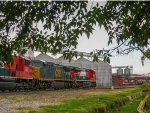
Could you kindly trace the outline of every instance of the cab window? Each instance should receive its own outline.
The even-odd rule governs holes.
[[[23,59],[20,59],[19,63],[22,64],[23,64]]]
[[[30,65],[30,61],[29,60],[25,60],[25,65],[29,66]]]

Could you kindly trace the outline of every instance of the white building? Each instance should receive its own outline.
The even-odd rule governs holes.
[[[50,56],[46,54],[40,54],[33,59],[35,60],[42,60],[48,62],[55,62],[55,59]]]

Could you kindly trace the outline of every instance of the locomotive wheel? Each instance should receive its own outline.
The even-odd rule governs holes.
[[[25,83],[23,81],[21,89],[24,91],[26,90]]]
[[[7,91],[12,92],[13,92],[13,89]]]
[[[5,92],[5,90],[0,90],[3,92]]]
[[[38,90],[41,90],[41,84],[42,83],[38,82]]]
[[[21,91],[22,90],[22,86],[19,84],[17,84],[16,89],[16,91]]]
[[[37,90],[40,90],[40,81],[37,81],[36,87],[37,85]]]
[[[29,90],[36,90],[36,80],[34,78],[31,83],[31,89]]]
[[[17,92],[18,85],[16,84],[15,88],[12,90],[15,92]]]

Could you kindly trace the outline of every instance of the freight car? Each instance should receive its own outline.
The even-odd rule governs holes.
[[[54,88],[54,89],[71,88],[76,88],[83,87],[81,88],[90,87],[95,87],[96,85],[96,76],[94,70],[90,69],[83,69],[76,67],[59,65],[52,62],[45,62],[38,60],[30,60],[21,56],[13,56],[13,63],[12,65],[8,64],[3,67],[0,68],[0,90],[3,91],[7,90],[11,91],[24,90],[36,90]]]

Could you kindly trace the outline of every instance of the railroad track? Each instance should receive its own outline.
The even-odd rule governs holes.
[[[92,88],[77,88],[63,89],[47,89],[43,90],[45,89],[37,90],[27,90],[13,91],[4,91],[6,92],[0,91],[0,97],[2,95],[6,95],[19,94],[32,93],[45,92],[56,92],[69,91],[75,91],[82,90],[86,90],[97,89],[94,87]]]

